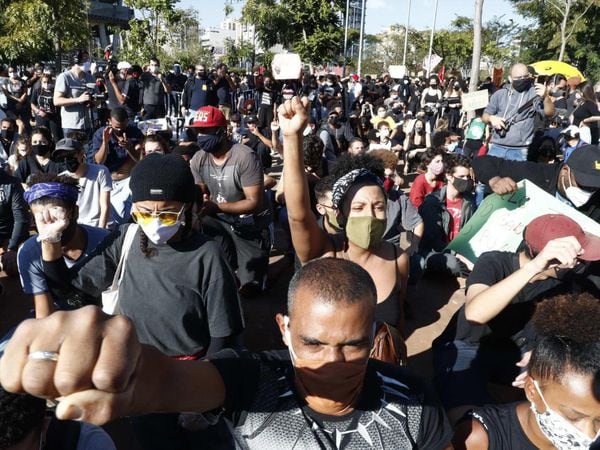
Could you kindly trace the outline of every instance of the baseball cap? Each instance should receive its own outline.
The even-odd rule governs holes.
[[[204,128],[215,127],[227,127],[227,121],[224,116],[222,112],[217,108],[212,106],[205,106],[199,108],[194,115],[190,120],[188,127],[200,127]]]
[[[131,64],[125,61],[122,61],[117,64],[117,68],[118,70],[129,69],[132,67]]]
[[[52,154],[54,155],[59,151],[83,151],[83,147],[81,143],[71,138],[63,138],[56,143],[55,149]]]
[[[562,214],[545,214],[533,220],[526,226],[524,234],[524,239],[534,254],[538,254],[546,245],[550,241],[554,239],[571,236],[575,237],[585,252],[578,258],[583,260],[590,261],[600,260],[600,237],[584,232],[580,225],[572,219]]]
[[[560,134],[563,135],[571,137],[579,137],[580,135],[580,128],[575,125],[569,125],[568,127],[563,130],[562,130]]]
[[[247,124],[254,124],[258,123],[258,117],[255,115],[248,115],[245,120]]]
[[[577,184],[585,187],[600,188],[600,148],[595,145],[585,145],[573,150],[566,164],[566,165],[572,169]]]

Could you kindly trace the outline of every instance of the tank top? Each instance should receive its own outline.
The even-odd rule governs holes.
[[[400,302],[398,300],[401,289],[401,285],[398,281],[398,270],[396,261],[398,256],[396,245],[393,245],[394,251],[394,260],[396,265],[395,270],[395,283],[389,295],[382,301],[377,303],[376,307],[374,320],[384,322],[396,328],[400,322],[403,313]],[[334,250],[334,258],[338,258],[338,253],[336,250],[335,242],[330,237],[330,242],[332,243]]]
[[[519,421],[516,409],[520,402],[500,405],[487,405],[480,408],[476,408],[468,413],[468,417],[481,423],[485,429],[488,435],[489,444],[488,450],[503,450],[508,449],[531,450],[537,449],[526,435]]]

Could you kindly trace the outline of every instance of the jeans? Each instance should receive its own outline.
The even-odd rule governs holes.
[[[501,344],[477,343],[471,343],[460,340],[438,344],[433,347],[434,379],[434,384],[443,405],[446,410],[465,405],[482,405],[494,402],[487,390],[487,383],[492,382],[509,386],[519,373],[519,369],[516,365],[522,358],[520,349],[510,341]]]
[[[527,161],[528,147],[512,147],[504,146],[499,144],[491,143],[489,147],[488,156],[493,156],[501,158],[506,160],[519,161]]]

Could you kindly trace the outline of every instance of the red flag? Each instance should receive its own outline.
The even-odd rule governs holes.
[[[503,73],[503,69],[502,67],[498,68],[494,67],[493,70],[493,83],[496,87],[500,87],[502,84]]]
[[[443,65],[440,69],[439,73],[438,74],[438,78],[442,84],[444,83],[445,71],[445,66]]]

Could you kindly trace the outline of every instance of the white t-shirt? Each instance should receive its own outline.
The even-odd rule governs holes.
[[[79,208],[79,214],[78,223],[98,227],[100,218],[100,196],[102,192],[110,192],[112,189],[112,181],[110,173],[104,165],[88,164],[88,169],[85,175],[79,179],[80,190],[77,204]]]

